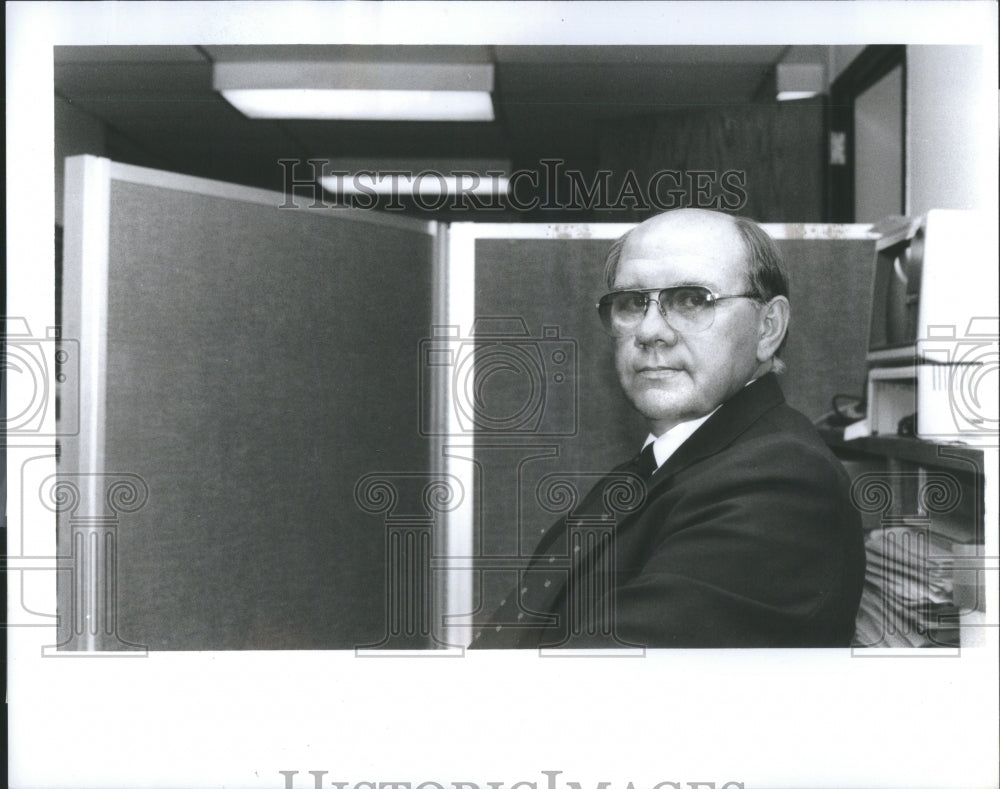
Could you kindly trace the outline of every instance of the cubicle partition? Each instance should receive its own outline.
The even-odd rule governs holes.
[[[379,487],[358,490],[362,476],[401,472],[429,479],[430,451],[420,433],[418,347],[432,321],[437,226],[431,223],[341,208],[311,207],[312,200],[124,165],[80,156],[68,162],[63,337],[79,343],[82,387],[80,433],[62,442],[58,484],[43,492],[59,504],[59,553],[72,557],[72,570],[59,575],[60,643],[69,650],[342,649],[383,643],[393,603],[387,586],[386,512],[380,510]],[[422,645],[420,634],[403,633]]]
[[[317,201],[76,156],[68,161],[64,267],[63,340],[79,346],[79,430],[61,441],[58,478],[38,482],[58,514],[59,550],[69,561],[59,580],[60,648],[96,651],[286,649],[437,650],[449,654],[469,643],[474,625],[507,592],[544,529],[607,470],[636,452],[646,428],[618,390],[608,341],[595,315],[606,251],[630,225],[454,224],[448,227],[395,215],[335,208]],[[783,385],[788,401],[814,419],[825,413],[834,393],[862,394],[874,236],[863,226],[768,225],[790,264],[793,314]]]

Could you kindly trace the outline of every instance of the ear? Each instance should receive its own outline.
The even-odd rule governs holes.
[[[764,307],[760,314],[757,353],[757,362],[764,362],[774,357],[784,338],[788,328],[790,316],[790,306],[787,298],[783,296],[776,296]]]

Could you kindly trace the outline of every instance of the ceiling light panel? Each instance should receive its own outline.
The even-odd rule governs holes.
[[[826,89],[825,72],[824,65],[816,63],[779,63],[776,67],[775,77],[777,94],[777,100],[781,101],[807,98],[824,93]]]
[[[248,117],[331,120],[491,121],[494,117],[491,94],[494,74],[492,64],[337,62],[228,62],[214,64],[213,85],[231,104]]]
[[[220,91],[226,100],[249,118],[333,120],[456,121],[493,121],[494,115],[490,93],[466,91],[383,90],[327,89],[241,89]]]

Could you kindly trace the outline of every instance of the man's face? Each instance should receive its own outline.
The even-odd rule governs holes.
[[[731,299],[716,303],[713,325],[697,333],[681,334],[669,327],[653,302],[633,335],[616,339],[615,355],[617,372],[623,389],[638,411],[649,421],[652,432],[658,436],[678,423],[708,414],[742,388],[761,367],[757,357],[760,305],[749,299]],[[697,211],[679,211],[657,217],[634,229],[621,253],[614,283],[614,290],[662,288],[683,285],[702,285],[720,296],[748,293],[744,248],[738,231],[727,216]]]

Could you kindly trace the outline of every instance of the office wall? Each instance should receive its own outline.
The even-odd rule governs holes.
[[[996,206],[997,149],[996,63],[988,64],[983,48],[963,46],[908,46],[907,54],[907,213],[917,216],[932,208],[990,208]]]
[[[855,151],[854,171],[855,181],[855,221],[875,223],[888,216],[904,214],[903,159],[904,137],[904,71],[902,66],[898,66],[856,98],[854,119]]]
[[[629,172],[633,172],[639,184],[647,184],[657,172],[667,169],[682,172],[688,194],[677,196],[678,205],[671,206],[668,192],[673,186],[673,178],[661,181],[660,195],[665,207],[695,205],[726,208],[763,222],[823,222],[824,119],[821,99],[747,106],[680,110],[607,126],[601,140],[600,166],[612,170],[612,194],[621,189]],[[638,207],[600,218],[617,221],[640,220],[663,209]],[[700,197],[691,191],[691,178],[700,178],[709,191]],[[725,172],[740,173],[742,188],[734,180],[723,181]],[[708,176],[696,176],[697,171],[707,172]]]

